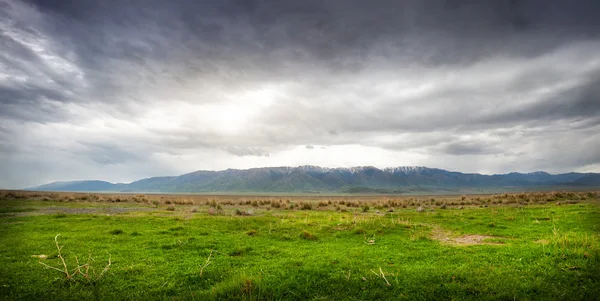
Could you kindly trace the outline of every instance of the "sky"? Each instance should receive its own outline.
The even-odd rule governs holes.
[[[23,188],[59,180],[105,180],[113,182],[128,182],[151,176],[177,175],[198,170],[244,169],[253,167],[315,165],[330,167],[370,166],[385,167],[416,165],[466,172],[495,173],[544,171],[551,172],[600,172],[600,1],[495,0],[406,0],[333,0],[329,1],[213,0],[200,1],[119,0],[0,0],[0,188]]]

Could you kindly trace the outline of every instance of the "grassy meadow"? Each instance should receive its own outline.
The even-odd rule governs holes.
[[[420,197],[400,196],[221,196],[47,193],[0,191],[0,299],[9,300],[600,300],[600,192],[547,192],[482,195]]]

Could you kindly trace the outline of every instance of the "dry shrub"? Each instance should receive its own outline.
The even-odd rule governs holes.
[[[238,209],[235,209],[234,214],[238,216],[248,216],[252,215],[252,212],[250,211],[246,211]]]
[[[60,267],[54,267],[43,262],[40,260],[48,258],[44,255],[37,255],[40,259],[39,263],[46,268],[55,270],[65,275],[65,280],[70,281],[83,281],[84,283],[93,284],[102,278],[110,268],[111,264],[111,256],[109,255],[107,264],[101,272],[97,274],[95,269],[91,266],[92,256],[90,254],[86,263],[81,264],[75,255],[76,267],[72,268],[69,268],[61,252],[63,247],[64,246],[59,246],[58,239],[59,234],[55,236],[55,243],[58,253],[57,257],[60,261]]]
[[[303,230],[300,236],[302,239],[311,240],[315,240],[318,238],[307,230]]]

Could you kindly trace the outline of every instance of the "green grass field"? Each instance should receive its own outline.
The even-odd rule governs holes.
[[[181,206],[158,200],[108,202],[97,198],[60,200],[32,195],[13,195],[4,193],[0,202],[0,300],[17,300],[271,300],[600,300],[600,204],[597,193],[583,193],[517,197],[528,201],[496,202],[500,197],[469,203],[469,198],[462,198],[465,205],[445,200],[411,200],[399,203],[382,197],[355,201],[361,206],[346,206],[351,202],[338,198],[323,204],[298,197],[282,201],[256,202],[240,199],[227,202],[224,197],[206,203],[191,201]],[[57,239],[71,279],[67,278],[55,244]]]

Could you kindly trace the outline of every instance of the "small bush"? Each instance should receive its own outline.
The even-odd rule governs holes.
[[[244,211],[239,209],[235,209],[234,214],[238,216],[247,216],[252,215],[252,212],[250,211]]]
[[[252,229],[252,230],[247,231],[246,234],[249,236],[253,236],[257,234],[257,230]]]
[[[312,204],[308,203],[303,203],[301,207],[301,210],[311,210],[312,208]]]
[[[253,250],[252,249],[251,247],[240,247],[242,248],[237,248],[233,250],[233,251],[228,254],[231,256],[242,256],[247,253]]]
[[[175,206],[171,205],[167,207],[166,210],[169,211],[175,211]]]
[[[364,234],[367,232],[362,228],[358,228],[354,230],[353,233],[356,234]]]
[[[301,234],[300,235],[301,238],[307,240],[315,240],[318,238],[311,233],[309,231],[303,230]]]

